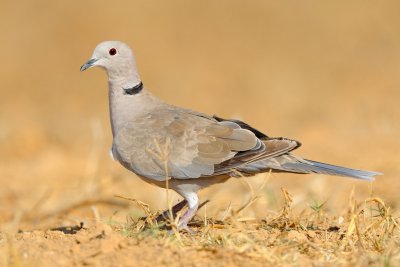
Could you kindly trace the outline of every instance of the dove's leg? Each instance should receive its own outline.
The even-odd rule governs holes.
[[[180,219],[178,223],[178,230],[185,230],[190,233],[193,233],[193,231],[189,229],[187,225],[189,222],[195,215],[198,209],[199,205],[199,200],[196,192],[195,192],[189,191],[191,192],[179,192],[185,199],[186,200],[188,205],[188,209]]]
[[[179,220],[178,225],[178,230],[185,230],[190,233],[194,233],[188,227],[187,225],[190,221],[195,215],[199,207],[199,199],[197,193],[199,190],[211,184],[215,183],[215,178],[211,179],[201,178],[203,179],[189,179],[185,180],[175,179],[171,179],[170,188],[177,192],[179,194],[187,201],[188,209]]]
[[[175,218],[178,212],[183,209],[183,208],[187,203],[187,201],[185,199],[175,205],[171,208],[172,210],[172,214],[173,218]],[[158,222],[162,221],[166,218],[170,218],[170,209],[166,210],[156,218],[157,223]]]

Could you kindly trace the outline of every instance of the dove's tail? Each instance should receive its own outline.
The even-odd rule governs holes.
[[[288,172],[304,174],[315,173],[348,177],[370,181],[374,180],[374,176],[382,175],[382,173],[370,171],[353,169],[329,164],[308,160],[302,159],[298,157],[288,154],[280,156],[277,157],[254,162],[244,167],[241,171],[252,173],[269,170],[280,172]]]
[[[288,166],[284,166],[296,170],[303,171],[309,173],[318,173],[332,175],[343,176],[355,178],[365,180],[370,180],[368,181],[374,180],[374,176],[383,174],[382,173],[370,171],[353,169],[334,165],[318,162],[310,160],[305,160],[301,162],[291,163],[287,163],[283,165],[290,165]]]

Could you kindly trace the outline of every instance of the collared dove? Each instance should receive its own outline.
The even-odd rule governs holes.
[[[194,216],[199,206],[198,190],[217,183],[223,182],[233,176],[249,176],[259,173],[272,171],[304,174],[313,173],[352,177],[364,180],[373,180],[374,176],[382,173],[347,168],[304,159],[289,153],[300,146],[300,142],[284,138],[272,138],[241,121],[225,119],[178,107],[165,103],[145,89],[139,76],[134,56],[128,45],[118,41],[107,41],[99,44],[95,49],[91,59],[81,66],[81,72],[93,66],[104,68],[108,75],[110,112],[113,142],[111,151],[114,159],[146,181],[165,188],[168,179],[169,188],[174,190],[185,199],[174,207],[174,211],[180,210],[187,203],[188,209],[178,222],[178,228],[190,231],[187,224]]]

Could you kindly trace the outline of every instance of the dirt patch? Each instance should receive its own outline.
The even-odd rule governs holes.
[[[151,266],[155,264],[159,266],[278,266],[286,265],[307,266],[311,264],[332,265],[395,265],[400,263],[400,220],[394,216],[382,200],[378,198],[369,199],[362,203],[352,202],[346,214],[338,218],[332,218],[320,208],[301,215],[295,215],[291,209],[292,200],[288,192],[284,190],[285,204],[277,215],[269,216],[261,221],[243,217],[234,210],[224,221],[216,221],[206,218],[192,222],[191,226],[195,233],[173,233],[154,221],[150,226],[144,218],[130,218],[128,222],[114,221],[93,223],[89,228],[83,224],[53,228],[48,230],[20,231],[16,233],[4,232],[0,237],[0,252],[4,266]]]

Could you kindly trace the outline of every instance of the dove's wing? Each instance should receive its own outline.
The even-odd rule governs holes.
[[[118,160],[126,167],[143,176],[157,180],[164,180],[167,165],[168,176],[179,179],[197,178],[203,176],[209,176],[214,174],[215,166],[233,158],[239,153],[261,147],[261,141],[249,130],[222,124],[208,116],[173,107],[163,108],[158,110],[154,110],[150,113],[124,125],[115,136],[113,146],[113,152]]]

